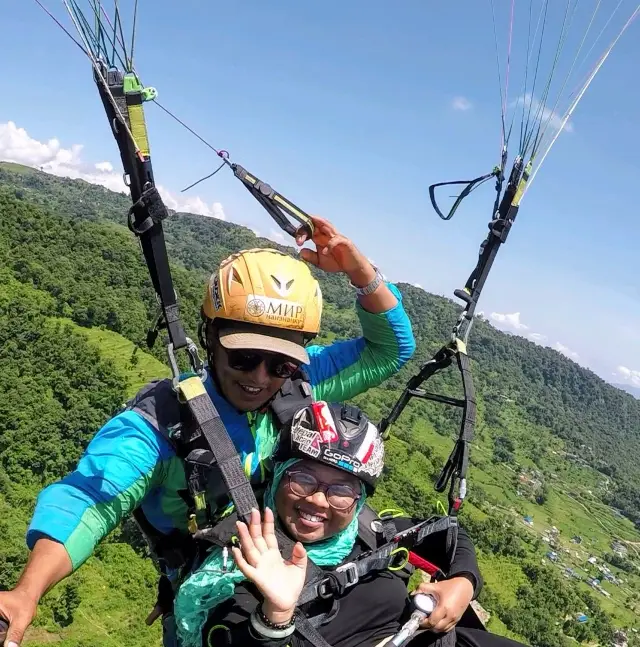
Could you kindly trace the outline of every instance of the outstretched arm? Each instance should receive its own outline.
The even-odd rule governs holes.
[[[20,645],[26,630],[35,617],[38,604],[43,595],[72,572],[72,564],[67,552],[62,544],[43,537],[36,542],[30,555],[26,566],[18,582],[13,590],[5,592],[0,592],[0,616],[8,621],[9,627],[5,640],[5,645]],[[0,646],[3,638],[0,631]]]
[[[319,400],[341,401],[350,399],[382,383],[401,369],[415,352],[415,341],[411,324],[402,304],[402,297],[395,286],[382,281],[371,293],[357,297],[356,312],[362,327],[362,336],[349,340],[336,342],[328,346],[312,346],[308,350],[311,361],[308,370],[315,398]],[[301,250],[302,258],[328,272],[343,272],[348,276],[353,285],[364,288],[376,278],[376,271],[368,260],[349,239],[342,235],[326,220],[314,217],[316,229],[314,236],[317,251],[306,249]]]
[[[166,463],[173,458],[174,453],[169,443],[135,412],[127,411],[109,420],[92,439],[74,471],[40,493],[27,535],[27,545],[32,549],[39,538],[46,537],[64,545],[75,571],[93,552],[95,546],[144,500],[150,490],[162,482]]]

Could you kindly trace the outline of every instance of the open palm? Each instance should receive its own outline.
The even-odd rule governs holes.
[[[249,526],[242,522],[237,523],[241,549],[233,548],[233,555],[240,571],[257,586],[270,608],[277,612],[288,612],[294,609],[305,581],[307,562],[307,554],[301,543],[297,542],[293,549],[291,559],[287,561],[282,557],[275,534],[274,513],[266,507],[262,525],[259,511],[253,509]]]

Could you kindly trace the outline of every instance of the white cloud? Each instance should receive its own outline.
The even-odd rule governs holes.
[[[513,330],[516,331],[521,331],[528,330],[529,327],[520,321],[520,312],[505,314],[493,312],[489,315],[490,320],[497,324],[500,328]]]
[[[616,370],[613,374],[616,378],[620,379],[622,382],[627,383],[636,387],[640,387],[640,370],[636,370],[630,369],[624,366],[618,366]]]
[[[122,172],[114,170],[112,163],[105,161],[94,163],[85,162],[81,156],[84,146],[76,144],[68,148],[64,148],[58,139],[54,138],[45,143],[32,138],[24,128],[19,128],[13,121],[0,124],[0,160],[12,162],[36,168],[54,175],[84,180],[92,184],[100,185],[117,192],[128,193]],[[176,211],[187,212],[220,219],[225,219],[223,208],[219,202],[208,204],[198,197],[184,198],[171,192],[162,186],[157,186],[167,206]]]
[[[183,198],[170,192],[163,185],[158,185],[157,188],[168,208],[179,212],[196,214],[219,219],[227,220],[221,203],[215,202],[210,205],[205,202],[198,196],[187,198]]]
[[[561,127],[564,115],[553,111],[545,106],[541,111],[541,105],[540,101],[529,93],[517,99],[516,105],[523,105],[528,115],[530,110],[531,119],[539,119],[543,125],[543,129],[547,124],[553,133],[558,131]],[[574,129],[572,122],[568,120],[564,127],[564,132],[572,133]]]
[[[558,341],[556,341],[553,348],[567,357],[574,360],[578,360],[580,356],[578,353],[572,350]]]
[[[452,109],[459,111],[467,111],[472,108],[472,104],[466,97],[462,96],[458,96],[453,99],[452,104]]]
[[[501,313],[492,312],[489,317],[490,321],[498,328],[508,332],[514,332],[524,337],[537,344],[547,346],[548,337],[541,333],[529,331],[529,327],[521,321],[521,317],[520,312],[510,313],[505,314]],[[551,347],[576,362],[580,359],[580,355],[576,352],[558,341]],[[624,367],[619,367],[618,370],[624,370]],[[640,371],[637,376],[640,382]]]
[[[524,337],[537,344],[546,345],[548,338],[546,335],[536,332],[526,332],[530,330],[528,325],[524,324],[521,320],[521,313],[519,312],[505,314],[493,312],[489,316],[489,320],[493,322],[496,327],[507,332],[515,332]]]
[[[95,168],[100,171],[103,172],[113,172],[113,167],[111,163],[109,162],[101,162],[96,164],[95,163]]]
[[[423,289],[423,286],[421,284],[417,283],[413,283],[412,285],[417,288],[422,289]]]
[[[33,167],[55,175],[69,177],[75,179],[82,179],[93,184],[101,185],[111,190],[119,192],[126,192],[127,190],[121,173],[114,172],[113,167],[109,162],[101,162],[93,164],[85,163],[81,157],[83,145],[74,145],[70,148],[63,148],[59,140],[54,138],[45,143],[32,138],[25,129],[18,127],[14,122],[10,121],[0,125],[0,160],[8,161]]]
[[[284,245],[288,243],[288,242],[283,233],[280,231],[272,228],[266,236],[269,239],[280,244]]]

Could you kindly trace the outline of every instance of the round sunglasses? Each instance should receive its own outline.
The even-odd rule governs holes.
[[[323,489],[327,500],[330,506],[335,509],[341,511],[345,511],[352,507],[361,496],[354,491],[352,487],[347,484],[341,483],[328,484],[319,481],[316,477],[309,473],[304,471],[294,471],[286,470],[286,474],[288,478],[288,487],[293,494],[299,497],[307,497],[311,496],[321,489]]]

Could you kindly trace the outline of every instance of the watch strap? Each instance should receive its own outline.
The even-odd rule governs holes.
[[[354,288],[358,296],[366,296],[372,293],[383,283],[384,279],[381,273],[378,268],[374,266],[375,271],[376,273],[374,279],[367,285],[363,287],[356,287],[350,280],[350,285]]]

